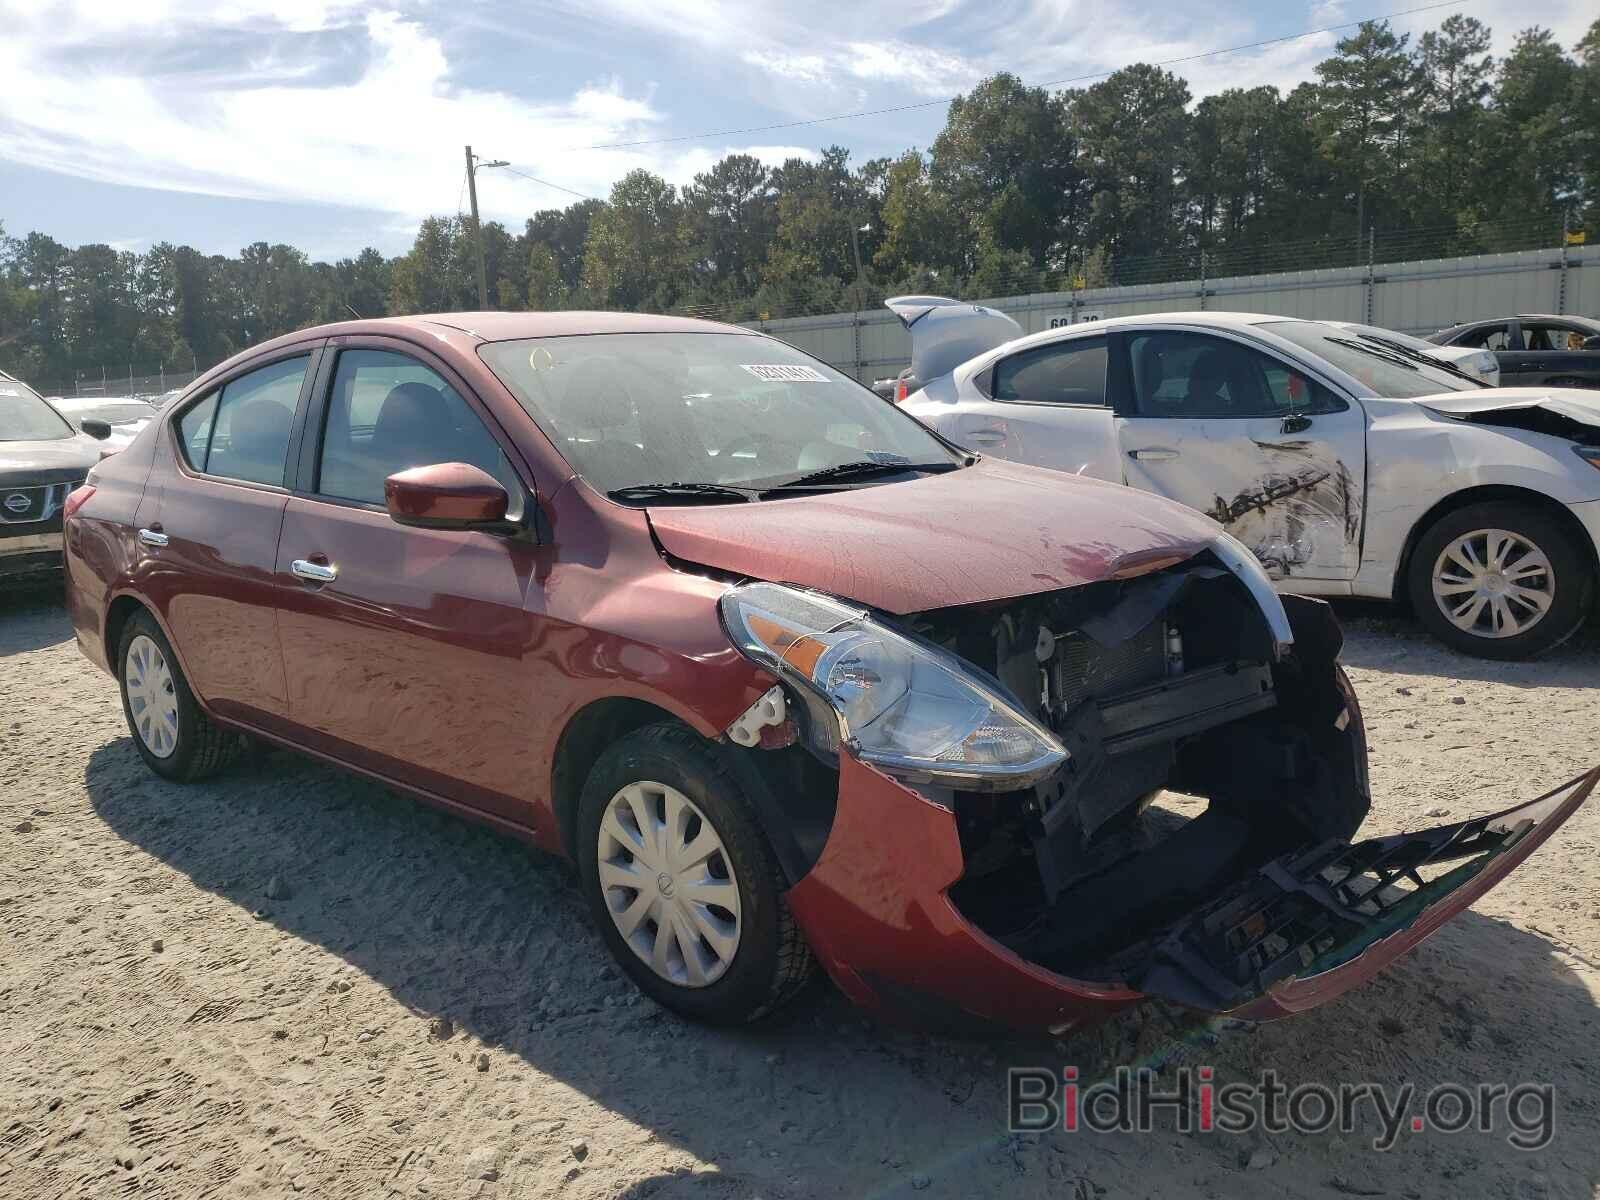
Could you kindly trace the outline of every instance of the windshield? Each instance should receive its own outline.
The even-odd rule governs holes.
[[[37,441],[65,439],[74,436],[74,428],[41,398],[20,382],[0,379],[0,441]]]
[[[483,345],[479,352],[573,467],[593,487],[604,493],[656,484],[711,484],[758,493],[766,488],[848,465],[862,465],[867,470],[830,474],[831,486],[856,486],[872,477],[871,467],[903,464],[947,470],[964,460],[912,418],[837,371],[776,340],[752,334],[637,333],[536,338]],[[700,497],[716,500],[717,494],[701,489]]]
[[[1394,338],[1379,340],[1350,329],[1313,321],[1262,322],[1259,327],[1293,342],[1330,363],[1367,386],[1376,397],[1405,399],[1447,392],[1476,390],[1487,385],[1439,365],[1428,364]]]

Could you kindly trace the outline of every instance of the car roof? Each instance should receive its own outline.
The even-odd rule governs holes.
[[[1520,321],[1540,320],[1561,321],[1591,325],[1600,324],[1596,319],[1577,314],[1527,313],[1518,313],[1455,323],[1445,328],[1453,329],[1498,324],[1513,320]]]
[[[296,331],[286,337],[297,341],[308,337],[384,333],[405,331],[436,334],[441,327],[467,334],[484,342],[540,337],[627,333],[725,333],[754,334],[751,330],[738,326],[693,318],[640,313],[586,311],[530,312],[480,311],[435,313],[345,321]]]
[[[1219,311],[1184,311],[1134,314],[1040,331],[1013,339],[1003,344],[1008,352],[1050,343],[1071,336],[1092,336],[1096,330],[1125,328],[1131,326],[1165,325],[1240,328],[1271,322],[1302,321],[1311,319],[1272,314]],[[990,357],[993,351],[984,351],[967,362]]]

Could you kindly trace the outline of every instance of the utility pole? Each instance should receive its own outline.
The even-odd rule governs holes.
[[[485,257],[479,213],[475,178],[476,170],[507,166],[506,160],[494,160],[478,163],[470,145],[465,145],[465,157],[476,265],[476,276],[480,308],[486,311],[489,307],[487,292]]]
[[[475,179],[475,160],[470,144],[465,147],[465,155],[468,189],[470,200],[472,231],[475,248],[477,286],[479,295],[480,309],[488,310],[485,257],[482,239]]]

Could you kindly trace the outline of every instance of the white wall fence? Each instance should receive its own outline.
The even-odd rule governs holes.
[[[1174,282],[991,298],[974,301],[1009,314],[1029,333],[1080,321],[1168,311],[1244,311],[1295,317],[1362,322],[1421,335],[1460,321],[1520,313],[1600,314],[1600,247],[1575,246],[1487,255]],[[887,309],[747,322],[865,381],[891,376],[910,363],[910,335]]]

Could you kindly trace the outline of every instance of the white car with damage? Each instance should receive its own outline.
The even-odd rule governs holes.
[[[1281,591],[1326,597],[1353,596],[1409,601],[1422,623],[1445,642],[1474,655],[1509,659],[1535,655],[1571,637],[1593,608],[1600,553],[1600,394],[1588,390],[1491,388],[1466,370],[1351,326],[1267,315],[1203,312],[1122,317],[1019,337],[1017,323],[996,310],[935,297],[900,297],[886,302],[913,335],[912,374],[926,382],[902,406],[958,444],[982,453],[1118,482],[1167,496],[1208,514],[1255,552]]]

